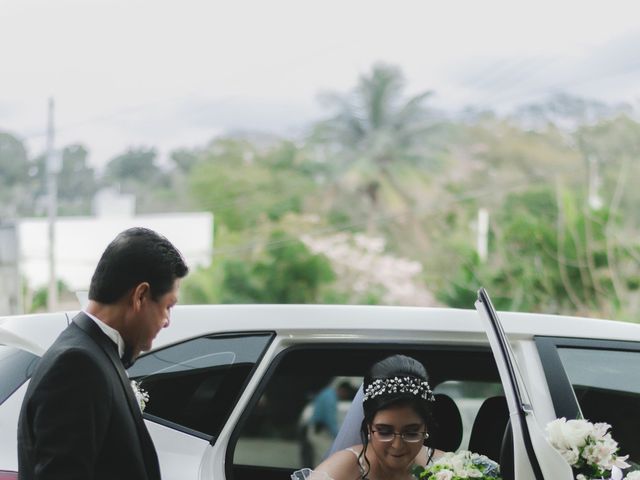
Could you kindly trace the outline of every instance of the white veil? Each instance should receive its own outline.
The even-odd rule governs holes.
[[[324,459],[336,452],[361,443],[360,430],[362,422],[364,418],[364,413],[362,405],[364,395],[362,386],[360,386],[353,399],[351,405],[348,410],[336,437],[331,447],[325,455]]]

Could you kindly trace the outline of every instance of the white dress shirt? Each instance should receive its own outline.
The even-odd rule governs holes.
[[[123,357],[125,349],[125,344],[123,339],[119,332],[115,329],[105,323],[98,318],[84,310],[82,311],[95,322],[100,329],[117,345],[118,352],[119,358]]]

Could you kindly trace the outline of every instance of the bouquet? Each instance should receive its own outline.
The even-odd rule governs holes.
[[[467,451],[461,451],[457,453],[450,452],[446,453],[437,460],[425,468],[417,466],[413,473],[420,480],[464,480],[468,479],[487,480],[501,480],[500,476],[499,465],[485,456]]]
[[[571,466],[576,476],[576,480],[586,480],[616,478],[622,479],[622,475],[619,469],[624,469],[630,466],[626,461],[629,455],[622,456],[618,455],[618,444],[608,431],[611,427],[608,423],[594,423],[584,420],[567,420],[563,417],[550,422],[546,428],[548,439],[552,446],[558,450],[563,457]],[[624,480],[640,480],[640,472],[636,471],[628,474]]]

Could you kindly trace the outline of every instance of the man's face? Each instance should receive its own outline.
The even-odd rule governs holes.
[[[132,327],[131,338],[132,340],[131,345],[133,352],[133,358],[135,358],[143,351],[151,350],[153,341],[161,329],[169,326],[171,309],[177,302],[177,298],[180,280],[176,279],[171,290],[156,300],[152,299],[150,291],[147,291],[143,297],[138,310]]]

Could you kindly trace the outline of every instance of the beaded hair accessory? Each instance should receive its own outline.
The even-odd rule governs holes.
[[[404,377],[394,377],[386,379],[378,379],[374,380],[366,387],[363,399],[363,403],[368,400],[384,394],[406,393],[414,395],[428,401],[436,401],[428,382],[427,382],[414,377],[406,376]]]

